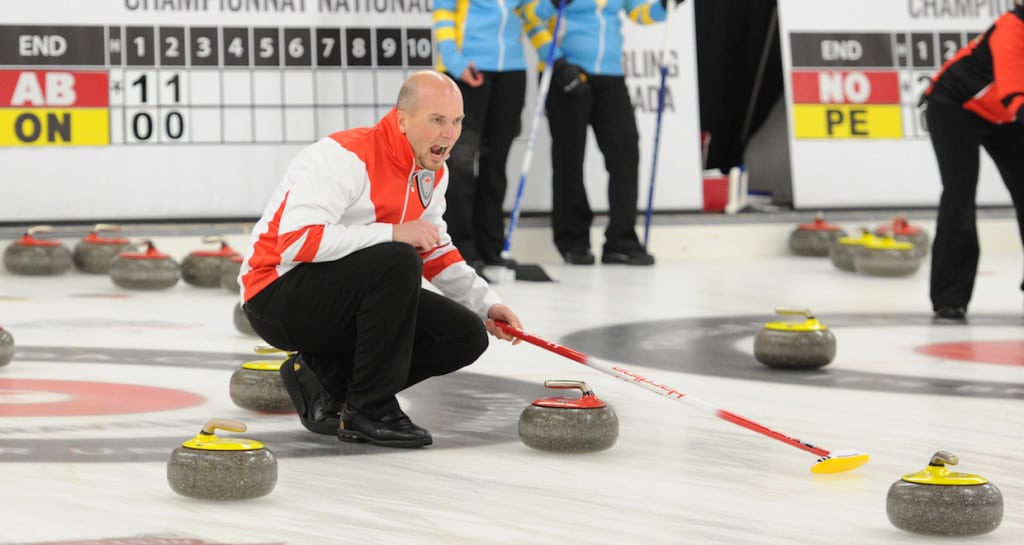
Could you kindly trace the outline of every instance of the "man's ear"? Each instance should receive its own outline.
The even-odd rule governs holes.
[[[397,122],[401,133],[404,134],[407,132],[407,113],[403,110],[397,110]]]

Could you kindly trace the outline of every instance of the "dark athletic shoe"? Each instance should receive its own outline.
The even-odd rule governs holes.
[[[934,313],[933,320],[937,322],[954,323],[966,323],[966,308],[962,307],[943,306],[935,309]]]
[[[303,426],[309,430],[320,434],[331,435],[336,433],[340,422],[340,414],[343,403],[327,392],[320,380],[300,354],[296,352],[281,365],[280,374],[283,384],[291,399]]]
[[[341,441],[354,442],[367,442],[379,446],[404,448],[419,447],[432,444],[432,437],[428,431],[414,424],[410,419],[400,408],[396,408],[376,420],[367,417],[356,410],[345,404],[341,414],[341,424],[337,431],[337,436]]]

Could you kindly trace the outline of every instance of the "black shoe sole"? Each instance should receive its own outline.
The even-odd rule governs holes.
[[[354,430],[343,430],[337,430],[337,436],[340,441],[347,442],[367,442],[377,446],[400,448],[412,448],[426,446],[432,444],[432,437],[428,437],[419,439],[401,440],[381,440],[375,439],[362,432]]]
[[[332,435],[337,434],[341,419],[318,421],[308,418],[309,409],[302,394],[298,378],[295,373],[293,360],[287,360],[282,365],[280,373],[282,378],[282,383],[290,398],[302,424],[306,429],[315,433],[326,435]]]

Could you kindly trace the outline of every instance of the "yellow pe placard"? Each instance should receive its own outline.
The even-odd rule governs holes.
[[[794,104],[793,108],[794,134],[796,139],[903,139],[903,126],[901,105]]]

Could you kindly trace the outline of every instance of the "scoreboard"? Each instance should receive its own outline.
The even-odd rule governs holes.
[[[430,0],[37,0],[0,5],[0,161],[6,166],[0,180],[0,222],[99,221],[256,218],[295,154],[304,146],[337,130],[374,124],[394,105],[400,85],[412,72],[435,66]],[[699,208],[701,168],[691,8],[677,10],[669,53],[670,73],[661,143],[663,157],[674,155],[673,169],[660,168],[655,202],[658,209]],[[641,180],[646,182],[650,165],[664,27],[626,24],[623,62],[641,133]],[[523,200],[523,211],[550,210],[550,141],[545,120],[537,132],[534,159]],[[587,185],[595,210],[607,209],[607,176],[601,155],[591,140],[586,163]],[[509,163],[509,182],[515,184],[534,110],[536,87],[528,84],[527,101]],[[510,210],[516,195],[510,188],[504,209]],[[537,57],[527,44],[528,64],[533,68]]]
[[[218,143],[273,143],[308,142],[340,127],[373,122],[388,105],[379,96],[382,87],[393,93],[406,75],[403,68],[430,68],[433,63],[430,23],[420,28],[340,28],[173,26],[0,26],[0,132],[0,145],[104,145]]]
[[[831,0],[779,0],[779,10],[790,139],[794,203],[796,207],[937,206],[941,185],[919,99],[940,66],[1014,4],[1012,0],[983,0],[975,2],[936,2],[932,0],[864,0],[854,3]],[[978,204],[1009,204],[1009,197],[993,165],[985,155],[978,192]]]

